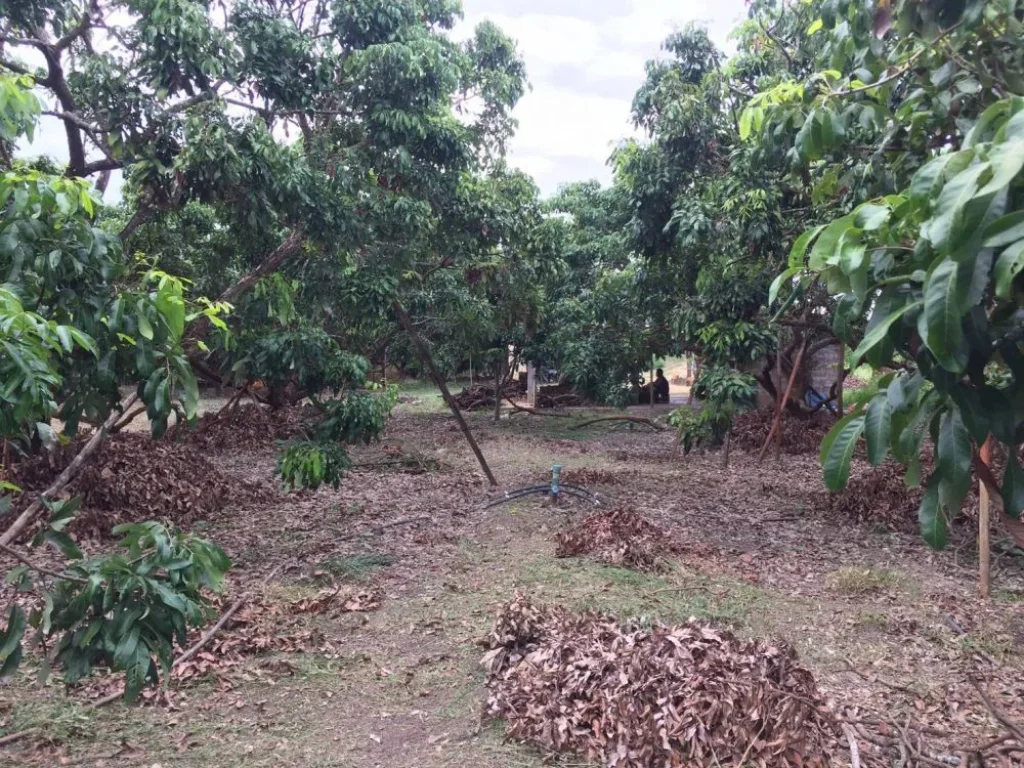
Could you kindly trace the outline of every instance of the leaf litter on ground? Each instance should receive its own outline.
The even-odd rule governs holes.
[[[830,765],[836,724],[818,692],[813,675],[800,665],[792,648],[759,640],[747,641],[693,619],[682,625],[649,627],[593,612],[575,613],[561,606],[538,606],[519,591],[496,618],[490,635],[482,642],[488,649],[481,662],[488,672],[486,716],[505,719],[508,736],[536,744],[549,755],[572,753],[612,768],[646,768],[650,766],[739,765],[816,768]]]

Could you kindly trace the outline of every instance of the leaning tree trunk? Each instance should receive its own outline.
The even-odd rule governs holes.
[[[416,330],[408,314],[398,299],[394,299],[392,305],[401,325],[413,342],[421,359],[434,380],[466,438],[488,480],[493,487],[498,485],[492,472],[458,406],[451,394],[443,377],[438,370],[426,345]]]

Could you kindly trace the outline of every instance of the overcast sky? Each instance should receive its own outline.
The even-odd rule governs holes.
[[[659,55],[660,45],[668,34],[693,20],[706,24],[714,42],[725,51],[733,49],[727,42],[728,32],[745,16],[745,0],[487,0],[463,0],[465,19],[455,34],[464,36],[480,21],[489,18],[519,43],[532,87],[514,112],[521,125],[511,144],[511,162],[533,176],[544,194],[551,194],[561,183],[594,178],[606,183],[612,178],[606,161],[617,141],[633,134],[630,118],[631,99],[644,78],[644,62]]]
[[[669,33],[691,21],[705,23],[716,45],[729,51],[728,32],[746,13],[743,0],[494,0],[463,0],[465,19],[455,29],[456,38],[468,37],[479,22],[489,18],[516,40],[525,59],[531,88],[514,111],[520,127],[510,146],[510,162],[533,176],[544,195],[554,192],[561,183],[595,178],[606,184],[612,178],[606,162],[617,141],[634,134],[629,118],[632,96],[644,78],[644,62],[659,55],[661,43]],[[66,162],[67,153],[63,130],[56,118],[44,118],[34,143],[25,149],[31,154],[49,154]],[[109,202],[118,199],[121,184],[114,178],[106,196]]]

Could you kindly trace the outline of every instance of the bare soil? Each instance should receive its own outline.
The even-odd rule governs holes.
[[[487,487],[458,429],[433,392],[415,388],[405,396],[382,444],[353,451],[356,467],[339,489],[233,504],[191,526],[225,547],[235,563],[227,602],[258,584],[275,565],[284,565],[280,575],[259,593],[261,605],[311,603],[328,588],[371,593],[381,604],[372,610],[308,611],[282,627],[266,626],[268,651],[237,656],[228,665],[211,653],[206,667],[139,706],[90,708],[89,702],[113,689],[114,681],[99,678],[70,691],[58,680],[35,686],[37,661],[31,657],[14,679],[0,683],[0,736],[29,729],[32,735],[0,748],[0,765],[176,766],[201,768],[256,766],[403,768],[541,766],[545,757],[533,747],[505,740],[502,722],[483,722],[485,691],[479,641],[518,588],[533,601],[673,624],[694,616],[730,628],[741,637],[793,644],[833,711],[868,724],[914,722],[929,728],[927,749],[944,755],[1004,732],[970,681],[977,677],[1004,715],[1024,723],[1024,562],[1010,551],[996,555],[993,598],[977,599],[975,546],[966,526],[947,552],[931,552],[916,535],[836,518],[820,505],[821,474],[814,455],[784,455],[778,464],[735,449],[728,469],[717,454],[674,457],[671,432],[573,427],[585,419],[515,415],[495,425],[486,412],[467,415],[504,490],[547,482],[552,464],[560,464],[617,507],[637,512],[668,533],[678,545],[668,568],[646,574],[582,558],[557,558],[555,536],[595,510],[580,500],[547,507],[538,495],[482,510],[496,495]],[[269,482],[274,469],[274,444],[251,440],[210,450],[207,457],[226,477]],[[834,764],[850,765],[844,741]],[[392,463],[396,456],[416,456],[430,461]],[[225,637],[243,627],[229,624]]]

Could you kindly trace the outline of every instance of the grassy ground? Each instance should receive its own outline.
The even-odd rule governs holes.
[[[812,457],[785,457],[782,466],[761,466],[740,453],[726,471],[715,456],[672,459],[670,435],[659,433],[575,429],[583,419],[516,415],[495,425],[486,411],[467,415],[503,488],[544,482],[552,464],[604,472],[609,482],[594,490],[644,513],[686,544],[684,554],[663,573],[648,575],[579,559],[558,559],[553,554],[552,533],[587,513],[577,505],[554,510],[529,499],[482,510],[490,496],[459,433],[431,386],[407,385],[385,449],[433,456],[443,469],[422,474],[370,471],[352,473],[338,491],[322,491],[253,509],[231,509],[203,525],[203,534],[223,543],[239,564],[235,589],[258,580],[272,562],[289,566],[267,595],[278,602],[314,595],[325,584],[376,591],[381,607],[368,613],[308,616],[313,640],[300,651],[252,655],[188,684],[175,684],[162,703],[89,709],[88,690],[67,692],[57,680],[36,688],[34,660],[0,689],[0,736],[28,729],[32,735],[0,750],[0,765],[176,766],[202,768],[256,766],[349,767],[542,766],[544,756],[528,746],[505,741],[501,724],[480,721],[485,692],[480,644],[499,608],[519,588],[538,601],[673,624],[695,617],[730,627],[742,634],[793,643],[833,706],[896,715],[932,711],[943,727],[990,734],[996,725],[967,687],[965,666],[983,658],[996,679],[1020,679],[1024,626],[1019,617],[1024,588],[1020,562],[1002,559],[994,598],[984,606],[973,599],[973,574],[963,552],[930,554],[916,539],[819,518],[812,498],[821,481]],[[216,459],[226,470],[271,475],[274,446],[243,446]],[[374,531],[372,525],[421,514],[431,522]],[[355,459],[371,461],[382,448],[361,449]],[[1003,696],[1007,712],[1020,706]]]

